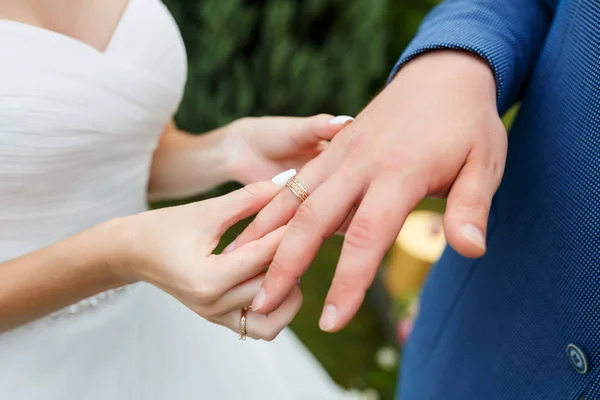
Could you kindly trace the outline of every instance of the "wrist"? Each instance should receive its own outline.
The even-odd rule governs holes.
[[[56,274],[58,281],[77,282],[77,297],[82,298],[110,289],[119,287],[129,283],[116,274],[112,266],[121,259],[120,254],[117,232],[113,227],[112,222],[107,222],[93,227],[62,241],[57,242],[45,249],[45,257],[52,265],[61,265],[60,274]],[[31,257],[35,257],[35,253],[31,253]]]
[[[232,168],[232,157],[227,147],[228,137],[231,135],[229,125],[216,129],[205,135],[200,135],[198,138],[204,142],[199,146],[206,149],[202,155],[208,161],[207,165],[210,165],[211,175],[218,186],[219,185],[228,182],[234,179]]]
[[[244,142],[244,132],[248,131],[253,118],[247,117],[235,120],[220,129],[220,134],[222,139],[220,143],[220,152],[222,153],[223,165],[224,165],[222,174],[226,177],[226,181],[232,181],[239,182],[244,184],[249,183],[244,180],[245,173],[250,165],[247,149],[247,143]]]
[[[229,124],[204,134],[196,135],[187,135],[191,143],[187,148],[192,149],[192,154],[190,154],[190,160],[201,160],[203,168],[209,168],[210,182],[209,187],[216,186],[230,181],[234,179],[231,153],[228,149],[229,138],[231,135]]]
[[[135,239],[136,235],[134,231],[135,224],[131,224],[133,216],[112,219],[91,229],[94,236],[94,264],[98,265],[98,272],[108,281],[116,286],[120,286],[131,283],[139,280],[135,271],[138,264],[137,257],[135,256],[137,247]]]
[[[162,200],[187,198],[196,195],[228,181],[230,177],[227,154],[222,144],[225,134],[222,128],[202,134],[196,135],[181,131],[176,131],[162,135],[158,146],[154,154],[148,188],[148,196],[150,200]]]
[[[441,49],[422,54],[407,63],[399,72],[390,85],[399,86],[408,81],[419,81],[429,85],[435,85],[434,90],[446,89],[471,97],[475,96],[478,101],[483,101],[496,107],[497,95],[497,90],[494,72],[488,62],[477,54],[461,50]]]

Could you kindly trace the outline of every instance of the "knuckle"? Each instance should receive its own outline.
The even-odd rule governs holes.
[[[400,170],[404,176],[420,175],[423,167],[423,161],[420,162],[415,154],[411,153],[404,148],[392,148],[385,151],[385,153],[377,157],[374,161],[375,170],[382,174],[389,173],[393,173],[397,174]]]
[[[196,312],[200,317],[204,318],[209,322],[219,325],[223,325],[223,323],[216,318],[215,319],[216,316],[207,315],[202,311],[204,310],[196,310]]]
[[[332,119],[333,115],[325,113],[320,113],[315,115],[310,119],[313,124],[316,128],[319,128],[323,126],[328,123],[328,121]]]
[[[375,161],[375,166],[376,170],[380,173],[396,173],[399,171],[408,171],[415,168],[415,164],[405,157],[401,155],[397,154],[390,154],[382,156]]]
[[[353,289],[354,287],[353,283],[346,279],[341,277],[334,280],[331,285],[331,291],[334,293],[345,293]]]
[[[291,271],[282,264],[281,263],[281,262],[276,259],[274,259],[271,263],[268,270],[268,274],[272,276],[274,275],[278,277],[284,276],[293,275]],[[291,276],[290,279],[297,279],[297,277]]]
[[[238,239],[252,239],[258,237],[262,230],[260,222],[260,216],[258,216],[252,220],[245,229],[243,233],[240,235]]]
[[[490,166],[493,176],[496,177],[503,174],[504,165],[505,164],[498,161],[499,160],[494,160],[491,164],[491,166]]]
[[[320,121],[321,120],[327,120],[327,121],[334,117],[333,116],[333,115],[325,113],[321,113],[314,115],[313,118]]]
[[[365,293],[368,287],[370,282],[368,282],[364,279],[350,279],[339,277],[332,282],[331,289],[331,293],[335,295],[350,293],[356,293],[358,292]]]
[[[485,171],[492,171],[498,167],[498,161],[493,155],[487,152],[483,154],[477,154],[474,156],[477,167]]]
[[[500,139],[507,141],[507,131],[505,126],[501,119],[497,117],[497,113],[496,115],[495,113],[494,122],[491,126],[490,130],[492,134],[494,134]]]
[[[306,138],[307,136],[303,130],[296,124],[290,124],[288,133],[290,133],[288,137],[292,144],[293,145],[297,147],[304,147],[306,144]]]
[[[365,144],[365,140],[364,135],[359,135],[355,134],[350,136],[349,138],[346,147],[348,154],[354,154],[361,153],[363,148]]]
[[[217,300],[215,302],[204,305],[203,306],[199,308],[198,313],[208,320],[216,320],[223,315],[223,311],[219,305]]]
[[[460,207],[461,213],[472,215],[480,217],[486,216],[489,212],[489,205],[485,202],[480,200],[478,201],[474,199],[469,201],[468,199],[462,203]]]
[[[355,216],[347,230],[345,236],[345,244],[358,249],[371,249],[376,242],[376,233],[378,228],[372,220],[368,218]]]
[[[313,226],[317,221],[317,216],[315,212],[314,207],[310,201],[306,201],[299,207],[292,221],[292,227],[304,228]]]
[[[246,197],[250,198],[251,199],[259,198],[261,194],[261,187],[260,183],[253,183],[251,184],[246,185],[240,190],[242,190]]]
[[[257,117],[249,117],[245,116],[247,117],[242,117],[230,123],[232,124],[239,129],[247,128],[256,122],[259,118]]]
[[[244,266],[248,265],[249,261],[246,257],[239,256],[235,255],[235,256],[228,257],[227,265],[229,265],[227,267],[229,271],[238,271],[244,269]]]
[[[301,308],[303,301],[303,296],[301,291],[299,287],[297,286],[296,286],[293,291],[291,297],[292,304],[294,309],[296,312]]]
[[[258,325],[252,325],[252,333],[248,332],[248,334],[252,337],[257,340],[264,340],[267,335],[267,329],[264,324],[265,323],[262,323]]]
[[[195,300],[201,304],[205,304],[213,302],[219,298],[220,291],[216,284],[209,281],[199,280],[191,286],[191,295]]]
[[[248,331],[247,329],[247,337],[251,338],[254,340],[262,340],[260,333],[260,329],[255,327],[251,328],[250,327]],[[239,333],[239,327],[236,327],[236,329],[232,329],[234,332]]]
[[[279,310],[281,311],[286,310],[283,315],[279,314],[276,318],[267,319],[266,323],[260,326],[257,333],[263,341],[274,341],[282,331],[287,327],[299,310],[302,304],[303,299],[301,290],[296,286],[292,291]]]
[[[502,177],[504,173],[504,162],[495,158],[491,158],[483,163],[483,168],[488,171],[489,174],[492,178],[496,186],[499,184]]]
[[[277,330],[272,328],[268,328],[263,331],[261,335],[261,339],[265,341],[270,342],[276,339],[280,332],[280,330]]]
[[[215,307],[213,306],[209,306],[205,307],[202,307],[197,310],[198,314],[211,322],[213,322],[215,318],[218,314]]]

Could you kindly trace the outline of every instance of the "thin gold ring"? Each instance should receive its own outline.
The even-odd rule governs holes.
[[[294,177],[293,177],[287,181],[286,185],[298,199],[302,202],[303,202],[308,198],[309,194],[305,187]]]
[[[240,340],[244,340],[245,342],[247,335],[247,315],[248,307],[243,307],[241,311],[240,324]]]

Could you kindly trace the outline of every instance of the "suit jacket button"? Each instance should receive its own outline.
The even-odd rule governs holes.
[[[569,344],[566,349],[567,356],[572,366],[578,373],[583,374],[588,373],[588,364],[586,356],[584,352],[577,346],[573,344]]]

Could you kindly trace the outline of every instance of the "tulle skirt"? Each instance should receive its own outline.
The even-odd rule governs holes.
[[[84,400],[89,399],[132,400],[241,399],[245,400],[348,399],[355,397],[334,384],[324,370],[290,330],[284,330],[274,342],[240,341],[235,333],[205,321],[169,295],[147,284],[136,284],[109,304],[103,305],[69,315],[43,319],[0,335],[0,399],[15,400]]]

